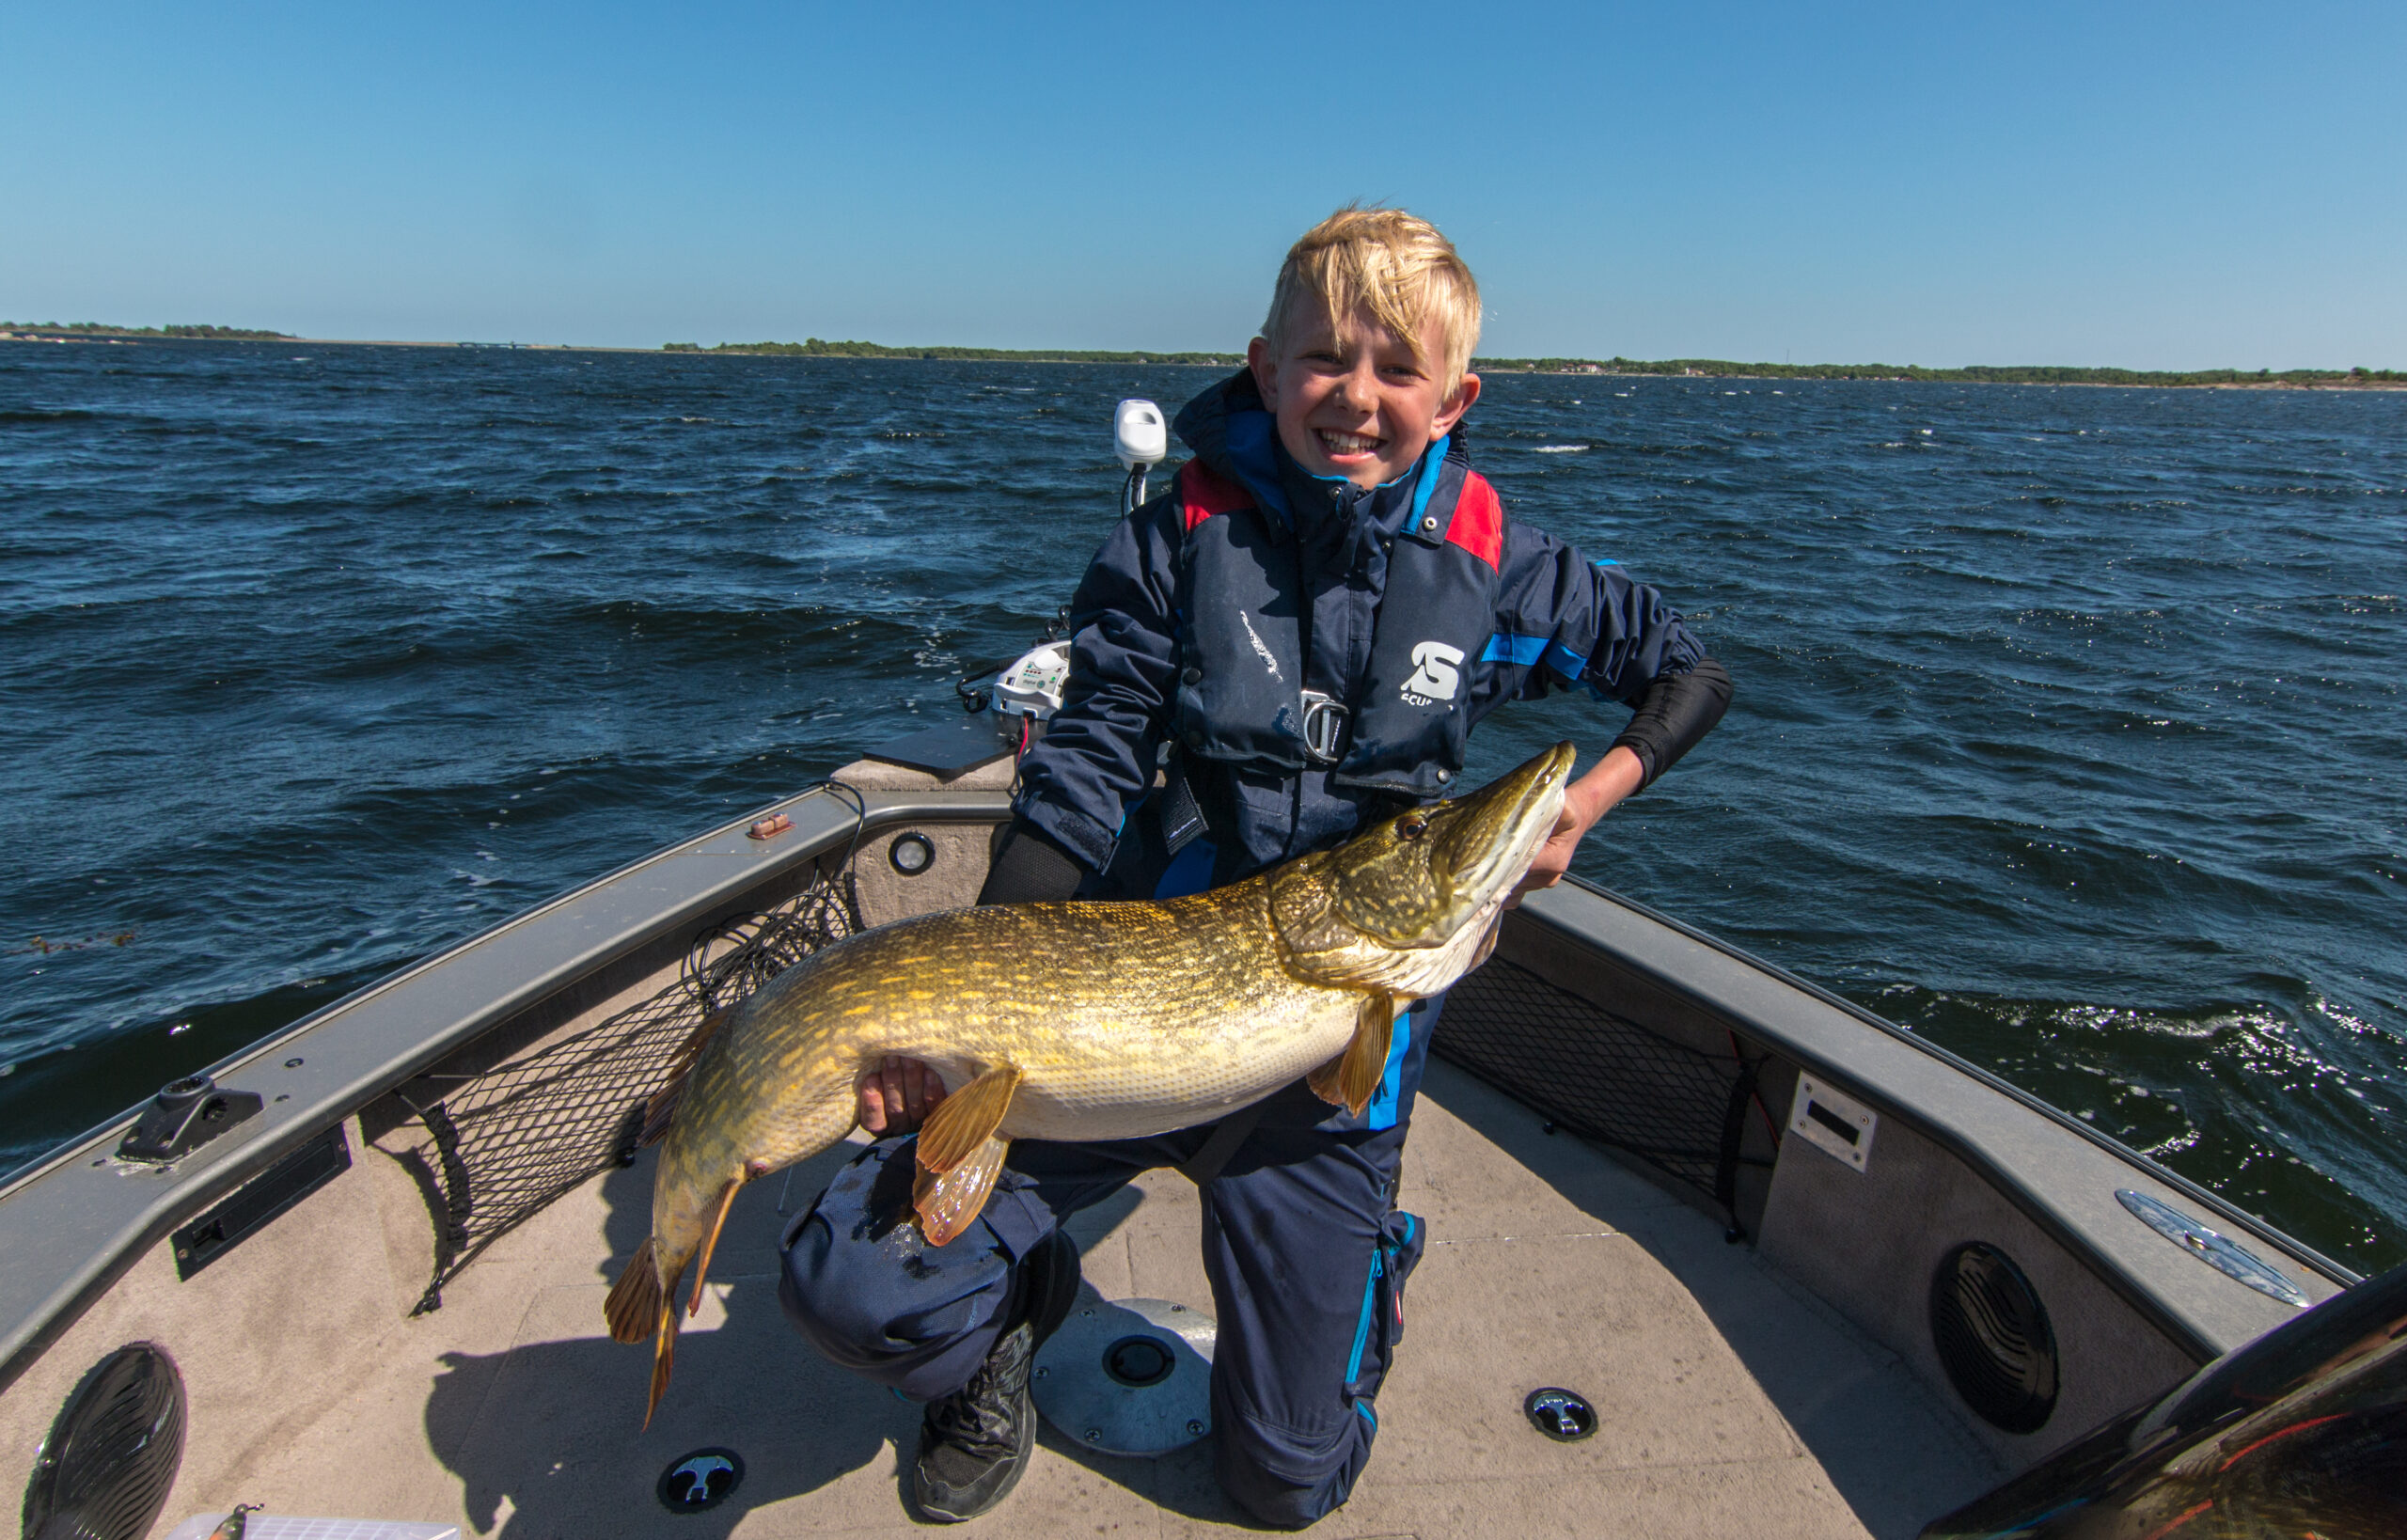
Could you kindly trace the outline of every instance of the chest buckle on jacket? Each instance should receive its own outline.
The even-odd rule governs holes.
[[[1351,711],[1332,697],[1317,690],[1306,689],[1301,692],[1303,707],[1303,746],[1307,759],[1319,765],[1334,765],[1341,758]]]

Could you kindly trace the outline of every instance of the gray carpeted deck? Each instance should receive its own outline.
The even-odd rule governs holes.
[[[1996,1481],[2000,1471],[1952,1415],[1902,1367],[1665,1191],[1575,1139],[1545,1137],[1532,1112],[1440,1064],[1432,1064],[1408,1157],[1405,1204],[1430,1221],[1431,1246],[1409,1288],[1407,1335],[1380,1402],[1382,1438],[1353,1501],[1313,1532],[1332,1536],[1900,1536]],[[917,1410],[818,1361],[781,1319],[771,1268],[780,1197],[799,1208],[847,1152],[841,1149],[740,1199],[703,1312],[683,1335],[675,1380],[652,1430],[638,1432],[650,1354],[604,1336],[601,1300],[648,1213],[649,1162],[590,1182],[502,1241],[448,1288],[442,1311],[396,1325],[375,1352],[348,1359],[375,1365],[324,1413],[251,1451],[213,1482],[181,1481],[159,1532],[212,1503],[264,1502],[272,1512],[459,1521],[471,1532],[524,1540],[920,1533],[898,1497],[898,1450],[911,1447]],[[1048,1431],[1032,1469],[1006,1507],[964,1533],[1168,1536],[1239,1526],[1199,1448],[1154,1463],[1088,1455]],[[1181,1177],[1159,1171],[1078,1224],[1088,1281],[1105,1296],[1153,1296],[1210,1307],[1196,1252],[1197,1195]],[[743,1487],[717,1511],[673,1517],[655,1505],[652,1485],[671,1457],[704,1444],[736,1448],[749,1467]],[[1600,1407],[1600,1431],[1575,1446],[1544,1440],[1521,1418],[1521,1397],[1538,1384],[1569,1385]]]

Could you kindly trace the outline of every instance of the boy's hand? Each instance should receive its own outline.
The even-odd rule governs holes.
[[[940,1076],[920,1061],[889,1056],[878,1067],[864,1073],[859,1083],[859,1123],[873,1135],[897,1136],[914,1131],[948,1094]]]
[[[1636,790],[1644,778],[1644,764],[1633,751],[1625,746],[1613,748],[1596,767],[1566,788],[1563,810],[1553,831],[1533,858],[1527,872],[1505,904],[1516,908],[1526,892],[1557,885],[1568,868],[1582,838],[1613,807]]]

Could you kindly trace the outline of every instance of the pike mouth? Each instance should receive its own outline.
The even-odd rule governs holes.
[[[1453,887],[1478,915],[1500,905],[1558,821],[1576,752],[1573,745],[1563,741],[1479,794],[1480,805],[1465,809],[1468,818],[1445,836],[1449,854],[1461,858],[1453,874]],[[1489,798],[1510,798],[1491,807]]]

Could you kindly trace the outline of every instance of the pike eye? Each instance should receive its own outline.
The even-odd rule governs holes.
[[[1417,816],[1401,820],[1397,825],[1397,832],[1401,838],[1408,840],[1418,840],[1425,834],[1428,825],[1426,820]]]

